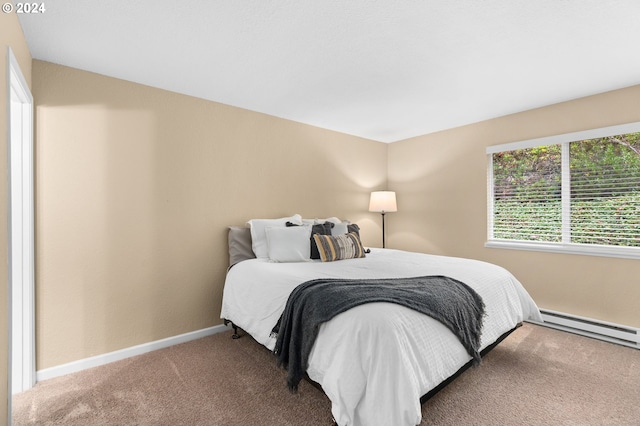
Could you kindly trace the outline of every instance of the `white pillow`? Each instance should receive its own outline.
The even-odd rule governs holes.
[[[348,233],[348,229],[347,225],[349,225],[351,221],[343,221],[337,217],[331,217],[324,219],[317,219],[319,218],[311,219],[302,219],[304,225],[312,224],[310,225],[317,224],[321,224],[326,222],[330,222],[334,224],[334,226],[331,231],[331,236],[336,236],[346,234]]]
[[[343,235],[348,233],[348,226],[349,222],[340,222],[338,223],[334,223],[334,227],[331,230],[331,235],[334,236]]]
[[[335,217],[328,217],[330,218],[322,219],[316,219],[317,223],[331,222],[335,224],[338,224],[342,222],[339,218]]]
[[[322,219],[317,218],[311,219],[302,219],[303,224],[306,225],[324,224],[326,222],[331,222],[335,224],[341,223],[342,222],[339,218],[335,217],[328,217],[330,218]]]
[[[253,219],[248,221],[247,224],[251,227],[252,249],[257,258],[268,258],[268,249],[265,229],[268,227],[286,227],[286,222],[291,222],[298,225],[302,225],[302,220],[301,215],[297,214],[290,217],[287,217],[275,219]]]
[[[268,256],[271,261],[276,262],[301,262],[310,260],[310,247],[311,225],[303,225],[305,226],[281,227],[267,227],[265,231],[267,239],[268,251]]]

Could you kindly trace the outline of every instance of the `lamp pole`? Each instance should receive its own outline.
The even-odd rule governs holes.
[[[381,212],[382,218],[382,242],[383,248],[386,248],[385,239],[385,212],[383,211]]]

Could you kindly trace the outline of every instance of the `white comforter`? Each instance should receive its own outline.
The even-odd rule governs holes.
[[[405,307],[387,303],[372,303],[359,306],[341,314],[322,325],[310,357],[309,377],[320,384],[332,403],[332,413],[339,426],[415,425],[421,422],[420,397],[450,376],[471,359],[458,339],[438,321]],[[269,335],[283,311],[290,292],[300,283],[317,278],[381,278],[444,275],[460,280],[475,289],[484,300],[486,311],[482,336],[482,348],[488,346],[504,333],[526,319],[542,321],[538,308],[517,279],[505,269],[489,263],[474,260],[431,255],[386,249],[373,249],[365,258],[332,262],[272,263],[265,259],[246,260],[234,266],[228,273],[224,290],[221,317],[232,321],[269,349],[273,349],[276,340]]]

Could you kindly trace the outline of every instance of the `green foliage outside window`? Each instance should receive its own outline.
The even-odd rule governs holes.
[[[640,247],[640,132],[572,142],[569,145],[571,243]],[[494,153],[493,159],[494,211],[494,238],[531,241],[562,242],[562,145],[545,146]]]

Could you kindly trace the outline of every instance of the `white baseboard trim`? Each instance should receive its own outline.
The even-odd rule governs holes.
[[[38,382],[95,367],[143,354],[160,349],[194,340],[230,330],[230,327],[223,325],[215,326],[171,337],[107,353],[40,370],[36,372],[36,381]]]

